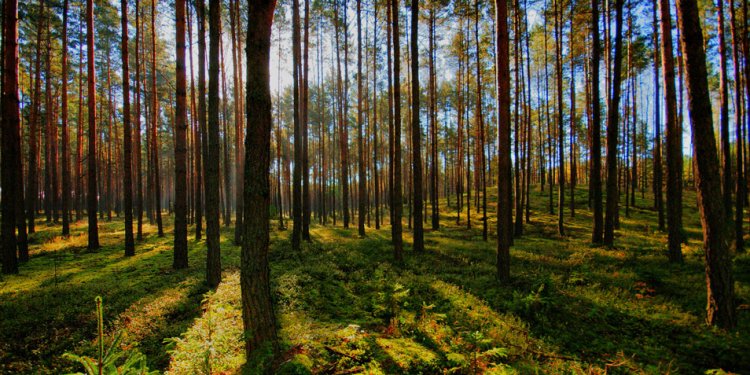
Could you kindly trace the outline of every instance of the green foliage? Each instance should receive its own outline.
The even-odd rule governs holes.
[[[122,331],[117,332],[114,338],[105,351],[104,346],[103,319],[103,313],[102,298],[98,295],[95,300],[97,313],[98,327],[98,356],[95,358],[69,353],[65,353],[63,357],[69,360],[77,362],[84,367],[85,374],[90,375],[139,375],[158,374],[158,371],[149,371],[146,359],[144,355],[133,348],[123,348],[122,343],[123,335]]]

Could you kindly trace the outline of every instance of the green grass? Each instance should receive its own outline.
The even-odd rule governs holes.
[[[472,229],[467,231],[464,211],[460,225],[455,222],[455,210],[441,206],[441,230],[425,232],[426,254],[415,254],[410,250],[411,234],[405,232],[406,260],[403,266],[391,264],[390,227],[368,230],[366,239],[359,239],[355,229],[312,226],[312,244],[305,244],[301,253],[292,253],[287,231],[272,233],[271,265],[274,294],[285,349],[284,364],[278,373],[395,373],[428,374],[449,371],[456,373],[698,373],[717,368],[740,373],[750,371],[750,316],[747,309],[740,310],[738,330],[726,333],[704,325],[705,285],[700,226],[693,193],[685,191],[684,223],[688,241],[684,246],[685,265],[670,265],[666,259],[666,234],[658,231],[651,199],[638,199],[628,218],[622,208],[615,249],[594,248],[590,243],[591,214],[586,208],[586,191],[578,190],[575,219],[565,210],[567,237],[557,236],[557,216],[547,213],[547,195],[532,190],[532,220],[511,250],[511,284],[499,286],[494,277],[496,219],[489,213],[490,242],[482,242],[480,216],[472,216]],[[60,229],[40,222],[30,262],[22,267],[20,275],[0,278],[0,373],[55,373],[79,369],[59,357],[66,351],[89,355],[94,354],[95,318],[93,300],[96,295],[104,296],[106,331],[127,330],[127,343],[146,354],[151,367],[178,374],[238,372],[244,361],[238,276],[239,248],[231,245],[232,227],[222,231],[222,259],[225,270],[224,281],[216,291],[207,293],[204,281],[205,245],[190,238],[190,269],[171,271],[171,220],[165,220],[166,237],[156,238],[154,227],[146,226],[146,241],[137,244],[136,257],[123,258],[122,221],[101,224],[102,249],[92,254],[86,251],[85,223],[76,224],[69,240],[54,236]],[[734,260],[737,300],[746,306],[750,300],[750,255],[738,254]],[[488,197],[494,213],[494,193]],[[252,363],[244,371],[253,373]]]

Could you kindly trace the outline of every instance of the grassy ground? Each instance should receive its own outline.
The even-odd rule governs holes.
[[[650,200],[639,200],[627,218],[623,207],[615,250],[602,249],[590,246],[590,214],[586,207],[585,191],[578,192],[576,218],[565,213],[567,236],[559,237],[556,232],[556,216],[546,212],[546,195],[532,191],[532,219],[512,249],[512,284],[500,287],[494,279],[494,241],[482,242],[480,216],[473,216],[471,231],[466,229],[465,215],[457,226],[454,212],[442,207],[441,230],[426,232],[427,253],[419,255],[408,250],[404,267],[391,265],[390,228],[369,229],[367,238],[359,239],[354,229],[313,226],[313,241],[298,254],[291,252],[287,231],[274,231],[271,256],[273,285],[287,360],[281,370],[287,373],[536,373],[699,373],[716,368],[741,373],[750,371],[750,313],[741,309],[738,330],[725,333],[704,326],[705,288],[699,223],[694,194],[686,192],[684,219],[688,243],[682,248],[686,255],[685,265],[670,265],[666,260],[666,234],[657,231]],[[146,354],[151,367],[177,374],[238,372],[245,360],[241,347],[238,271],[239,248],[231,246],[232,228],[222,231],[222,258],[225,270],[224,283],[214,292],[207,292],[203,282],[205,245],[191,240],[190,270],[171,271],[171,221],[166,220],[167,236],[158,239],[152,226],[146,226],[146,240],[139,244],[134,258],[123,258],[121,220],[101,224],[102,249],[94,254],[86,252],[85,223],[75,225],[70,239],[56,238],[59,228],[40,223],[30,262],[22,267],[21,275],[0,278],[0,373],[54,373],[79,369],[59,356],[66,351],[93,355],[96,325],[92,299],[99,294],[105,299],[106,331],[127,330],[126,344]],[[750,300],[750,255],[736,255],[734,266],[738,302],[747,306]],[[246,373],[254,373],[262,357],[245,366]],[[490,217],[490,238],[494,237],[495,219]]]

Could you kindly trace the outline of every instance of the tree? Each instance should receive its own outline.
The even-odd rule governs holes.
[[[87,172],[88,184],[87,206],[88,222],[88,249],[92,251],[99,248],[97,213],[98,209],[97,176],[96,140],[97,136],[96,125],[96,104],[95,75],[94,42],[93,17],[93,0],[86,0],[87,53],[88,113],[88,168]]]
[[[361,8],[361,0],[357,0],[357,9],[356,13],[357,17],[357,124],[358,166],[359,173],[358,180],[358,233],[360,237],[365,237],[365,222],[366,200],[366,168],[364,158],[363,114],[362,105],[363,98],[362,91],[362,31]]]
[[[603,242],[603,216],[601,182],[601,112],[599,84],[600,54],[601,56],[599,29],[599,4],[600,0],[591,0],[591,7],[592,11],[591,20],[591,26],[592,48],[590,60],[592,121],[591,128],[591,152],[590,175],[591,196],[593,211],[592,241],[595,245]]]
[[[196,0],[195,4],[196,10],[196,17],[198,24],[197,30],[198,54],[198,124],[199,130],[196,135],[196,153],[196,165],[197,173],[196,190],[196,201],[195,205],[196,213],[196,222],[195,233],[196,240],[200,240],[202,236],[202,224],[203,208],[201,204],[204,193],[201,182],[205,176],[208,154],[206,113],[205,60],[206,62],[205,29],[206,20],[205,13],[205,5],[204,0]],[[207,196],[205,200],[207,203]]]
[[[270,285],[270,271],[268,262],[270,190],[269,180],[270,164],[270,139],[272,126],[269,64],[272,26],[275,4],[275,0],[260,0],[248,2],[248,14],[246,48],[247,63],[246,102],[247,130],[245,140],[244,228],[241,261],[241,288],[244,330],[249,334],[244,335],[246,352],[248,359],[256,349],[268,347],[275,352],[279,349],[275,316],[272,303]]]
[[[666,199],[668,234],[668,252],[670,262],[682,263],[682,175],[683,171],[682,148],[682,128],[678,118],[676,97],[674,60],[672,51],[671,18],[669,0],[660,0],[659,4],[661,16],[661,54],[662,71],[664,82],[665,113],[667,172]]]
[[[186,75],[185,52],[186,48],[185,39],[185,19],[186,7],[185,0],[175,0],[176,26],[176,110],[175,133],[175,192],[174,247],[173,269],[188,268],[187,219],[187,135]],[[128,0],[122,0],[124,3]]]
[[[399,23],[398,0],[388,0],[390,3],[390,13],[391,29],[392,35],[391,40],[393,52],[393,80],[392,84],[393,104],[393,130],[391,140],[393,144],[393,156],[391,160],[391,166],[393,177],[393,183],[391,209],[393,210],[392,217],[392,239],[394,250],[394,260],[399,263],[403,262],[402,235],[402,185],[401,162],[401,113],[400,66]]]
[[[654,204],[658,217],[658,226],[659,230],[664,230],[665,226],[664,213],[663,188],[662,163],[662,149],[660,108],[659,83],[659,66],[660,62],[659,57],[660,53],[659,42],[658,2],[654,2],[652,9],[653,44],[654,48],[653,62],[654,78],[653,82],[654,86],[654,130],[655,134],[654,138],[653,161],[653,182]]]
[[[300,100],[300,85],[302,78],[300,64],[301,54],[299,0],[293,0],[292,7],[292,22],[293,26],[292,37],[293,61],[293,116],[294,152],[293,183],[293,195],[292,206],[293,216],[292,247],[295,251],[299,251],[302,233],[302,222],[303,218],[302,209],[302,165],[303,139],[301,127]]]
[[[152,93],[151,91],[152,103],[151,111],[152,113],[152,121],[150,130],[151,134],[151,143],[152,183],[152,189],[151,193],[153,198],[155,216],[159,238],[164,236],[161,214],[161,188],[159,166],[158,139],[158,128],[160,115],[157,86],[156,51],[156,25],[155,21],[157,16],[156,9],[157,0],[152,0],[151,7],[151,40],[152,48],[151,75]]]
[[[615,218],[618,208],[618,179],[617,152],[620,92],[622,64],[622,36],[623,6],[624,0],[616,0],[615,7],[616,14],[615,27],[615,44],[614,67],[610,100],[608,108],[607,141],[607,178],[606,185],[607,189],[606,208],[606,214],[604,232],[604,244],[610,247],[614,244],[614,236]]]
[[[564,228],[564,216],[563,211],[564,207],[565,187],[564,135],[564,128],[563,124],[564,120],[563,107],[563,89],[562,76],[563,72],[562,51],[562,7],[559,0],[555,0],[555,25],[556,35],[555,39],[556,53],[556,76],[557,86],[558,136],[557,144],[558,148],[558,169],[557,173],[558,181],[558,234],[562,236],[565,233]]]
[[[132,158],[132,148],[130,108],[130,87],[128,45],[128,0],[121,0],[121,14],[122,36],[121,47],[123,78],[123,151],[124,157],[123,164],[124,176],[123,180],[124,190],[125,241],[125,256],[131,256],[135,254],[135,248],[133,234],[133,218],[132,211],[133,207]],[[65,216],[67,216],[65,200],[66,184],[65,178],[63,178],[63,223],[65,223]],[[66,155],[67,147],[63,151],[64,168],[67,169]],[[66,135],[63,131],[63,137],[65,140]]]
[[[23,197],[21,169],[21,147],[18,84],[18,4],[17,0],[5,0],[3,4],[3,67],[1,104],[2,108],[1,146],[0,183],[2,182],[0,232],[2,239],[2,274],[15,274],[19,273],[17,252],[18,246],[16,235],[17,220],[23,217],[22,205]]]
[[[70,162],[68,126],[68,90],[67,86],[68,80],[68,56],[67,29],[68,7],[68,0],[63,0],[62,50],[61,62],[62,78],[62,96],[61,113],[62,151],[61,169],[62,177],[62,195],[61,200],[62,208],[62,235],[67,236],[70,232],[70,206],[70,170],[69,166]]]
[[[414,233],[413,248],[415,252],[424,252],[423,218],[423,192],[422,185],[423,179],[421,153],[420,105],[419,72],[418,35],[419,11],[419,0],[411,0],[411,84],[412,96],[411,125],[413,182],[414,210]]]
[[[221,3],[217,0],[209,0],[209,77],[208,100],[208,157],[205,170],[206,224],[207,255],[206,276],[209,287],[215,288],[221,281],[220,234],[219,209],[219,174],[220,152],[219,121],[219,38],[221,38],[221,24],[220,11]]]
[[[735,217],[735,248],[738,252],[743,251],[744,245],[743,213],[745,205],[746,191],[746,184],[744,170],[743,143],[742,104],[742,90],[741,79],[735,78],[734,92],[735,94],[735,116],[734,120],[736,128],[736,160],[737,170],[735,189],[736,202]],[[737,27],[737,19],[734,4],[734,0],[729,0],[731,34],[732,34],[734,77],[741,77],[740,68],[741,64],[739,54],[741,47]]]
[[[511,186],[510,133],[510,74],[509,35],[507,21],[507,2],[502,0],[495,0],[495,19],[499,21],[495,23],[496,51],[495,56],[497,69],[496,84],[496,97],[499,114],[497,119],[498,135],[498,207],[496,276],[502,282],[507,282],[510,278],[510,246],[512,234],[512,220],[511,213],[512,209]]]
[[[719,74],[720,82],[719,86],[720,100],[720,125],[719,123],[720,139],[721,171],[722,185],[722,192],[724,211],[730,221],[732,217],[732,178],[731,155],[729,136],[729,121],[728,104],[729,98],[727,76],[727,57],[724,26],[724,1],[719,0],[717,4],[718,12],[718,26]]]
[[[678,26],[680,33],[680,45],[684,59],[689,111],[691,125],[697,195],[703,233],[707,290],[707,323],[728,329],[734,328],[737,322],[734,301],[734,286],[728,242],[728,229],[721,192],[720,171],[712,122],[712,112],[707,78],[706,57],[696,0],[677,0]]]
[[[141,81],[140,77],[141,63],[141,53],[140,49],[141,41],[141,35],[140,8],[139,0],[135,0],[136,33],[135,38],[135,66],[136,70],[135,75],[135,127],[133,130],[135,147],[135,168],[136,166],[134,186],[136,189],[136,195],[137,237],[139,241],[143,238],[142,232],[143,216],[143,199],[142,176],[141,133]]]

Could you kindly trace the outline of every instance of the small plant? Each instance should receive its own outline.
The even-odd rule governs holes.
[[[507,357],[508,353],[507,349],[493,346],[493,341],[485,336],[481,331],[474,331],[470,332],[464,332],[456,345],[455,350],[462,355],[449,358],[458,365],[449,370],[449,373],[463,372],[467,370],[469,374],[479,374],[492,367],[498,361]]]
[[[95,299],[97,312],[98,349],[97,358],[93,358],[69,353],[65,353],[62,357],[77,362],[83,366],[87,375],[137,375],[158,374],[158,371],[149,371],[147,364],[145,355],[135,350],[126,351],[121,348],[123,334],[122,330],[117,333],[105,352],[104,347],[103,314],[102,298],[98,295]]]
[[[375,304],[375,313],[384,319],[384,321],[388,326],[388,332],[394,335],[399,334],[400,316],[401,310],[408,305],[407,297],[409,296],[410,290],[406,288],[400,283],[396,283],[391,286],[386,287],[384,291],[377,294]]]

